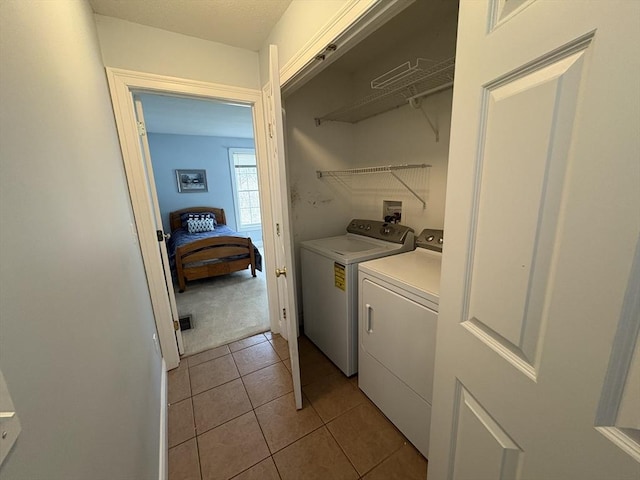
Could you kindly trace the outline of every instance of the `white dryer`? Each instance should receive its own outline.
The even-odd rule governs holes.
[[[415,240],[413,230],[409,227],[372,220],[353,219],[347,227],[347,233],[343,235],[301,242],[301,256],[304,334],[335,364],[348,376],[355,374],[358,370],[358,345],[357,341],[358,319],[358,264],[364,261],[409,251],[415,249]]]
[[[361,263],[359,267],[359,387],[404,434],[424,456],[428,456],[433,381],[436,341],[443,232],[439,230],[424,230],[416,239],[417,250],[408,253]]]

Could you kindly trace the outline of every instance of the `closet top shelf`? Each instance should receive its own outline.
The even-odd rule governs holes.
[[[434,62],[424,59],[418,59],[413,67],[409,61],[372,80],[371,85],[374,92],[351,104],[315,119],[318,126],[327,121],[337,121],[355,123],[396,108],[405,104],[452,87],[454,74],[455,56],[439,62]]]

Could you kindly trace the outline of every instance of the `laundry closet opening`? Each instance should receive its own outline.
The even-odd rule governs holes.
[[[414,2],[355,46],[347,45],[348,51],[301,87],[285,96],[287,143],[287,167],[289,178],[292,222],[295,244],[299,299],[302,298],[300,250],[301,242],[345,233],[346,227],[353,218],[385,220],[384,201],[401,202],[401,224],[411,227],[418,235],[424,228],[443,229],[444,219],[452,93],[453,65],[455,54],[458,2],[424,2]],[[389,173],[334,175],[317,176],[319,171],[340,171],[372,167],[407,164],[429,166],[425,168],[405,169]],[[392,76],[403,77],[394,85]],[[436,70],[439,74],[430,79],[430,72]],[[304,312],[300,311],[300,318],[304,326]],[[298,301],[300,310],[304,302]],[[385,96],[392,89],[395,93]]]
[[[153,178],[163,227],[170,236],[166,242],[177,309],[180,320],[185,355],[193,354],[258,333],[269,330],[269,312],[265,277],[262,271],[264,252],[260,208],[260,190],[251,105],[239,103],[146,93],[135,95],[142,103]],[[214,242],[231,236],[250,238],[252,259],[248,247],[237,245],[232,248],[247,250],[224,256],[218,252],[230,246],[200,245],[191,253],[189,249],[198,242]]]

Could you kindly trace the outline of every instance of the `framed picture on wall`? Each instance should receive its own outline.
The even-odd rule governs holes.
[[[190,193],[207,192],[208,190],[206,175],[206,170],[190,169],[192,170],[176,170],[176,176],[177,180],[178,192],[183,193]]]

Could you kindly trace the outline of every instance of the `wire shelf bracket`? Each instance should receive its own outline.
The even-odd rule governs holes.
[[[400,183],[405,188],[422,203],[423,209],[426,209],[426,201],[421,197],[404,181],[394,172],[400,170],[428,168],[432,166],[428,164],[405,164],[403,165],[394,165],[367,167],[343,170],[325,171],[316,170],[317,178],[319,179],[332,176],[336,177],[354,175],[388,173]]]

